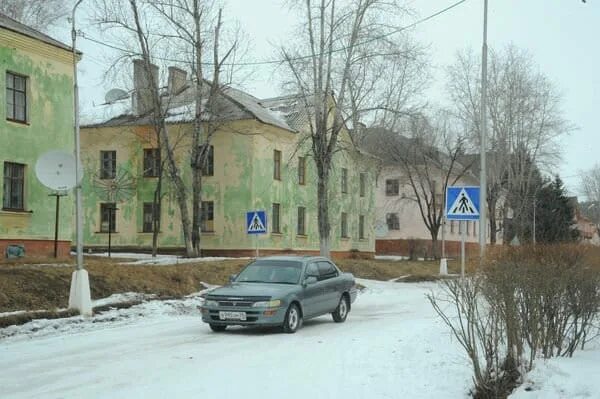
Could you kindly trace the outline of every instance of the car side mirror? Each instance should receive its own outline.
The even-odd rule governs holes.
[[[237,274],[233,274],[229,276],[229,281],[230,283],[235,281],[236,277],[237,279]]]
[[[318,281],[316,276],[307,276],[304,281],[305,285],[309,285],[314,284]]]

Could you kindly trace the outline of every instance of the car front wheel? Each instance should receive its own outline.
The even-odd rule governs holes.
[[[286,313],[286,314],[283,326],[283,331],[286,333],[295,333],[302,324],[302,318],[299,307],[295,304],[291,304]]]
[[[338,305],[334,312],[332,314],[333,320],[336,322],[340,323],[345,321],[347,317],[349,309],[349,303],[347,297],[348,296],[342,296]]]
[[[210,324],[210,327],[212,331],[217,332],[221,332],[225,331],[227,327],[226,325],[222,325]]]

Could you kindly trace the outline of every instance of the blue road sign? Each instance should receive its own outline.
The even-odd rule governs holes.
[[[266,211],[249,211],[246,215],[246,225],[248,234],[263,234],[267,232],[267,226]]]
[[[479,220],[480,216],[480,201],[479,197],[480,193],[480,187],[476,186],[455,186],[451,187],[447,187],[446,196],[446,215],[448,220]]]

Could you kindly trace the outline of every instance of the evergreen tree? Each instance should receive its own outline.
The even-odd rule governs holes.
[[[574,206],[566,195],[563,183],[559,176],[556,176],[554,180],[540,189],[537,197],[536,216],[536,241],[542,243],[553,243],[570,241],[574,241],[578,239],[578,231],[573,227],[575,213]]]

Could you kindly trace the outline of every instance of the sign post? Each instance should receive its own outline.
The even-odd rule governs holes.
[[[446,220],[458,220],[461,239],[461,278],[464,278],[465,270],[465,222],[471,220],[476,221],[480,219],[480,187],[474,186],[453,186],[446,189],[446,202],[445,206]]]
[[[255,211],[250,211],[246,213],[246,226],[247,234],[251,234],[255,235],[256,258],[260,257],[259,256],[259,249],[258,234],[266,234],[267,230],[267,224],[266,211],[257,210]]]

